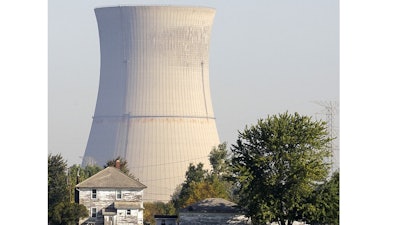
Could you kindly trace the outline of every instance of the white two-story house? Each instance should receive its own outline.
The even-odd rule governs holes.
[[[145,185],[121,172],[118,168],[112,167],[108,167],[89,178],[76,185],[76,198],[79,204],[83,204],[89,211],[89,218],[80,219],[79,224],[90,225],[143,225],[143,191],[146,187]]]

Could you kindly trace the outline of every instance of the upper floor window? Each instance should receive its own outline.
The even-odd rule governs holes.
[[[122,197],[122,191],[120,190],[116,190],[116,199],[121,199]]]
[[[91,199],[92,197],[92,199],[96,199],[97,197],[97,190],[96,189],[92,189]]]
[[[97,209],[95,208],[91,208],[91,217],[97,217]]]
[[[127,209],[127,215],[131,215],[131,209]]]

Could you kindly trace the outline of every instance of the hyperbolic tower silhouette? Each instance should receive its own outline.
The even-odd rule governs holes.
[[[186,171],[190,163],[202,163],[209,169],[208,155],[214,146],[218,145],[219,141],[211,99],[209,80],[209,42],[215,10],[211,8],[167,6],[115,6],[95,9],[99,33],[101,58],[100,79],[96,106],[89,137],[82,164],[96,164],[102,167],[107,161],[120,156],[127,160],[130,172],[148,187],[144,196],[144,201],[168,201],[178,185],[184,181]]]

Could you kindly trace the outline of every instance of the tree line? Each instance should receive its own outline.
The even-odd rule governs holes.
[[[239,131],[238,138],[228,151],[226,142],[213,148],[208,156],[211,167],[211,171],[205,170],[202,163],[189,165],[185,175],[185,181],[179,185],[168,203],[159,202],[145,203],[144,220],[153,224],[154,220],[153,215],[158,214],[174,215],[181,209],[206,198],[223,198],[238,204],[255,225],[276,222],[281,225],[290,225],[295,221],[301,221],[314,225],[330,224],[335,225],[339,224],[339,170],[329,174],[331,166],[329,158],[332,154],[329,143],[333,140],[328,133],[327,123],[321,120],[315,122],[311,117],[286,113],[269,116],[264,119],[259,119],[255,125],[246,126],[243,131]],[[87,211],[73,202],[74,196],[74,187],[78,182],[88,178],[102,169],[98,166],[88,166],[81,168],[78,164],[68,168],[60,155],[49,155],[49,218],[50,224],[71,224],[80,217],[86,217]],[[121,170],[129,176],[134,176],[126,169],[127,161],[119,157],[108,162],[104,167],[114,166],[117,159],[121,161]]]

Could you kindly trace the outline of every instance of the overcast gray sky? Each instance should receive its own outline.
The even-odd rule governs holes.
[[[289,111],[324,119],[323,108],[314,102],[334,101],[339,102],[339,0],[301,0],[238,1],[234,0],[202,1],[189,0],[183,1],[141,1],[70,0],[66,1],[48,1],[48,147],[50,153],[61,153],[70,165],[80,163],[86,147],[96,102],[100,71],[100,52],[97,25],[93,8],[120,5],[176,5],[205,6],[215,8],[216,12],[211,38],[210,51],[210,77],[212,98],[219,136],[222,142],[226,141],[230,145],[236,141],[238,130],[243,130],[246,124],[254,124],[260,118],[264,118],[268,115]]]

